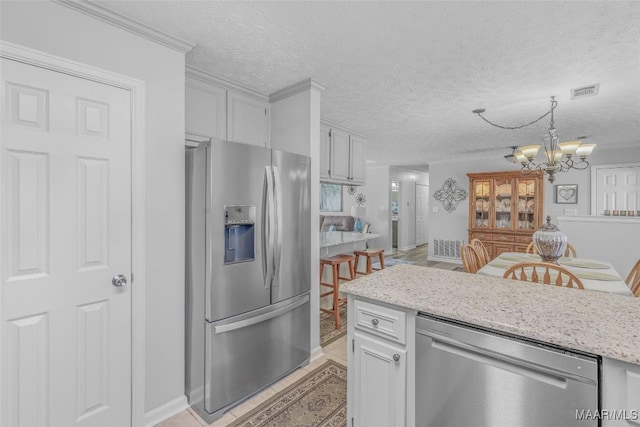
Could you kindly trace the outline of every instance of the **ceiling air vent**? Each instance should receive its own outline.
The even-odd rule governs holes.
[[[599,84],[593,84],[595,85],[591,85],[575,89],[571,89],[571,99],[573,99],[588,96],[594,96],[598,94],[599,90]]]

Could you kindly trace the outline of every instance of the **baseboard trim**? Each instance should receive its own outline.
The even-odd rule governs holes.
[[[457,258],[444,257],[438,256],[430,255],[426,258],[430,261],[435,261],[451,263],[462,265],[461,259]]]
[[[169,418],[185,410],[189,407],[186,395],[183,395],[157,408],[145,413],[145,427],[152,427]]]
[[[416,245],[411,245],[397,249],[400,251],[406,251],[411,250],[416,248]]]
[[[310,359],[310,363],[315,362],[313,361],[317,360],[323,356],[324,354],[321,346],[317,346],[311,350]]]

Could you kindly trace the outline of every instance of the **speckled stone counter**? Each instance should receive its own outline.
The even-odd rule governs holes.
[[[379,234],[368,233],[350,232],[335,231],[331,232],[320,232],[320,248],[324,248],[334,246],[367,241],[379,237]]]
[[[640,365],[640,298],[538,284],[411,265],[397,265],[341,285],[340,290],[347,293],[419,311],[565,347]]]

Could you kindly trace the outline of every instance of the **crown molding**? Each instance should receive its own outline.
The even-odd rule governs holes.
[[[158,30],[131,18],[125,16],[86,0],[82,1],[74,0],[50,0],[55,3],[59,4],[124,30],[184,54],[190,51],[195,45],[195,44]]]
[[[185,68],[185,72],[186,76],[200,81],[205,83],[223,87],[244,94],[248,96],[260,98],[262,100],[268,100],[269,98],[268,94],[255,90],[218,76],[195,68],[187,65]]]
[[[273,103],[292,96],[302,92],[308,91],[314,89],[323,92],[326,88],[325,86],[309,78],[288,87],[279,90],[269,95],[269,102]]]
[[[361,137],[367,139],[368,137],[367,135],[344,126],[324,119],[321,119],[321,124],[328,126],[332,128],[337,128],[347,133]]]

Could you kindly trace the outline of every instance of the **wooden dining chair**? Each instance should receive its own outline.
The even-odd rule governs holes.
[[[573,258],[577,257],[576,251],[574,247],[569,243],[567,243],[567,246],[563,255],[565,257],[573,257]],[[539,253],[534,243],[535,242],[530,242],[526,249],[526,253],[539,254]]]
[[[627,285],[628,285],[635,297],[640,297],[640,258],[631,270],[626,280]]]
[[[481,268],[479,258],[476,252],[472,246],[468,244],[464,244],[461,249],[461,258],[466,272],[474,274]]]
[[[512,266],[504,273],[503,278],[547,284],[552,284],[558,286],[563,286],[571,288],[575,287],[580,289],[584,289],[583,285],[579,278],[563,267],[556,264],[540,262],[525,262],[519,263]],[[557,272],[552,283],[552,278],[551,271]]]
[[[485,265],[490,262],[490,257],[486,248],[484,244],[478,239],[471,239],[470,244],[476,252],[480,263],[480,269]]]

